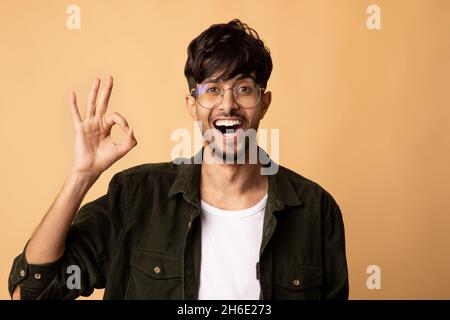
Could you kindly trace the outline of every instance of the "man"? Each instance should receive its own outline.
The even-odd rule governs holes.
[[[274,173],[262,174],[264,152],[258,149],[257,160],[251,162],[252,142],[246,133],[256,131],[271,102],[271,93],[265,89],[272,70],[270,53],[254,30],[237,19],[225,24],[213,25],[190,43],[185,71],[190,91],[186,98],[187,111],[200,126],[205,138],[205,145],[195,157],[184,161],[140,165],[119,172],[111,180],[107,194],[77,210],[86,193],[101,174],[137,144],[133,131],[123,117],[116,113],[105,116],[112,85],[112,77],[108,79],[106,86],[99,94],[100,80],[95,80],[89,95],[85,118],[80,117],[74,92],[71,96],[71,109],[76,130],[75,159],[71,170],[59,194],[20,255],[14,261],[9,280],[9,290],[15,299],[73,299],[81,295],[89,296],[95,288],[105,288],[104,299],[348,299],[348,281],[343,220],[339,207],[330,194],[317,184],[281,166]],[[110,138],[111,127],[118,124],[127,135],[123,144],[115,144]]]

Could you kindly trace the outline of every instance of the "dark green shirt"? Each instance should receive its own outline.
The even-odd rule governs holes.
[[[44,265],[34,265],[28,264],[23,253],[15,258],[9,278],[9,290],[11,294],[16,286],[21,285],[21,299],[74,299],[81,295],[89,296],[95,288],[105,288],[104,299],[197,299],[198,295],[201,258],[201,211],[199,193],[201,164],[178,164],[167,163],[145,164],[127,169],[114,175],[105,195],[81,207],[72,224],[66,242],[65,254],[56,262]],[[278,173],[268,176],[269,186],[267,203],[264,216],[263,233],[258,262],[255,266],[255,274],[261,285],[261,299],[348,299],[348,277],[345,247],[344,227],[340,209],[333,197],[318,184],[279,165]],[[80,286],[73,288],[75,272],[69,266],[79,266]],[[72,289],[68,288],[67,282],[72,283]]]

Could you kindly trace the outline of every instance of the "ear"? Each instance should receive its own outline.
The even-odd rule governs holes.
[[[192,95],[188,94],[186,94],[185,99],[187,110],[191,117],[194,121],[197,121],[196,104],[195,99]]]
[[[261,120],[265,117],[264,116],[268,110],[269,107],[271,103],[271,92],[269,91],[263,94],[261,98],[262,106],[261,116],[260,120]]]

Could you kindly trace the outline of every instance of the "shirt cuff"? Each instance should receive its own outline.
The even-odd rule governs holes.
[[[9,276],[8,287],[11,297],[17,285],[20,285],[21,299],[25,300],[30,299],[35,299],[50,283],[60,267],[62,257],[57,261],[45,264],[29,264],[26,259],[25,254],[26,245],[23,252],[18,256],[14,260],[11,271]]]

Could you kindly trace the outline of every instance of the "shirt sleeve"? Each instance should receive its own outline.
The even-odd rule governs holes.
[[[347,266],[346,254],[345,233],[343,220],[341,211],[339,206],[330,194],[326,193],[323,206],[325,214],[323,221],[323,230],[324,234],[323,249],[324,273],[324,299],[329,300],[347,300],[349,295],[348,271]]]
[[[18,284],[21,292],[21,299],[25,300],[36,299],[74,299],[80,296],[90,296],[95,288],[104,288],[106,281],[109,267],[123,239],[126,219],[128,209],[126,184],[122,173],[117,173],[110,181],[107,193],[99,198],[82,206],[78,212],[70,228],[66,239],[64,255],[58,260],[48,264],[34,265],[27,262],[24,251],[15,258],[9,277],[9,291],[11,295]]]

